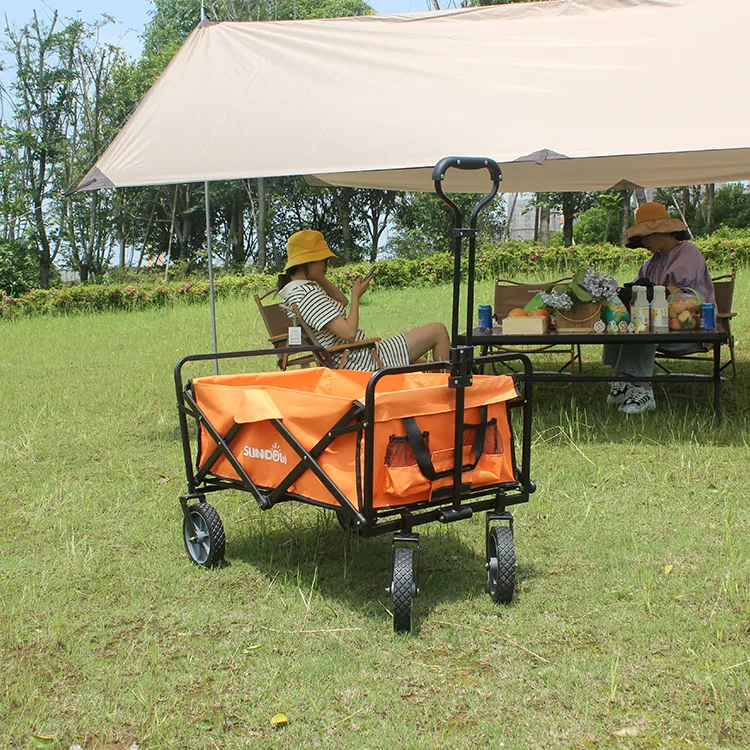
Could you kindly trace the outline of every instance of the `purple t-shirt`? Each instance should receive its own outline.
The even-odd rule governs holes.
[[[643,264],[639,272],[639,277],[647,278],[656,285],[674,285],[685,288],[691,288],[697,291],[704,303],[715,303],[714,287],[705,261],[698,247],[689,242],[684,241],[671,250],[657,253]]]

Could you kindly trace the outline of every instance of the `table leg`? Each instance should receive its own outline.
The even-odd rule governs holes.
[[[716,343],[713,345],[714,359],[713,374],[714,386],[714,404],[716,423],[717,428],[721,426],[721,413],[720,400],[721,378],[720,360],[721,354],[721,345]]]

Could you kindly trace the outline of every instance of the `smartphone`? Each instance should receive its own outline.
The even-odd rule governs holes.
[[[363,281],[368,281],[374,274],[377,266],[373,266],[363,278]]]

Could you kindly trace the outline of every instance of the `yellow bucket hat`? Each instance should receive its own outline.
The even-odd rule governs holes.
[[[287,243],[287,249],[288,259],[284,270],[307,263],[336,257],[329,247],[322,233],[316,230],[301,230],[290,236]]]
[[[672,217],[668,212],[666,206],[657,202],[649,202],[640,206],[636,211],[635,217],[636,223],[626,231],[626,246],[632,247],[631,242],[634,238],[656,233],[670,233],[682,231],[686,231],[687,227],[681,220]]]

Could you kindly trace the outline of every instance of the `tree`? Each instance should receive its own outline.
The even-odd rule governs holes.
[[[453,244],[452,233],[454,219],[452,213],[433,194],[423,193],[404,193],[396,203],[394,214],[394,233],[388,246],[390,251],[400,257],[413,257],[426,253],[438,251],[452,251]],[[502,238],[505,225],[504,205],[498,200],[491,203],[479,216],[478,225],[483,235],[492,237],[498,240]],[[459,194],[451,197],[461,209],[466,223],[479,196],[474,195]]]
[[[728,183],[718,187],[715,193],[714,208],[716,225],[739,229],[745,229],[750,228],[750,191],[741,183]]]
[[[32,21],[18,30],[10,27],[5,30],[11,43],[5,47],[15,56],[17,78],[12,87],[16,95],[14,133],[13,137],[18,145],[25,185],[24,195],[33,217],[30,227],[30,242],[39,259],[39,283],[42,288],[49,288],[52,264],[59,251],[62,239],[59,227],[65,220],[66,204],[57,198],[64,185],[65,175],[61,158],[67,148],[68,127],[72,109],[77,75],[76,64],[76,49],[84,32],[83,24],[75,20],[59,30],[57,12],[48,26],[34,12]]]
[[[566,247],[573,244],[573,226],[575,217],[595,204],[599,196],[599,192],[569,192],[536,193],[533,203],[537,205],[544,206],[563,215],[563,240]]]

